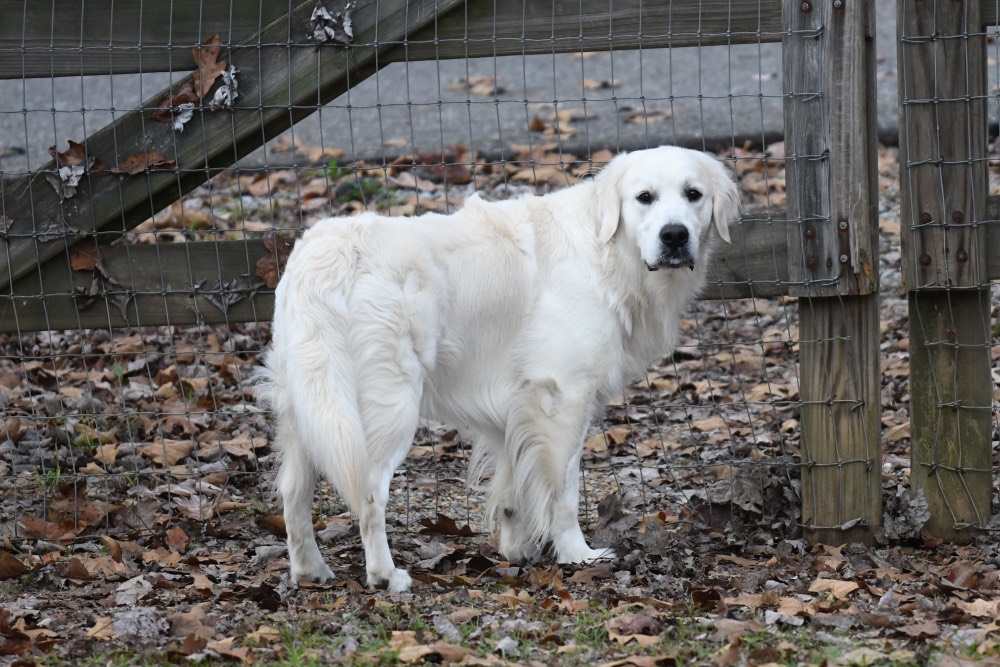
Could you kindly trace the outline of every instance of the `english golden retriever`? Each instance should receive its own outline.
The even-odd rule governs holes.
[[[465,429],[474,438],[470,478],[488,482],[488,513],[498,530],[499,552],[512,561],[532,560],[548,549],[560,563],[581,563],[614,555],[609,550],[589,548],[578,521],[580,457],[586,429],[603,405],[675,345],[682,308],[702,287],[715,229],[728,242],[728,224],[738,216],[738,191],[723,165],[706,154],[673,146],[619,154],[593,179],[551,194],[489,203],[474,195],[455,214],[397,218],[373,214],[323,220],[305,233],[292,252],[276,292],[272,345],[261,373],[260,395],[275,411],[282,460],[275,485],[283,500],[292,581],[328,582],[334,577],[317,547],[310,513],[315,483],[322,474],[340,493],[358,518],[369,585],[402,592],[412,584],[408,573],[394,564],[384,527],[391,478],[408,452],[421,415]]]

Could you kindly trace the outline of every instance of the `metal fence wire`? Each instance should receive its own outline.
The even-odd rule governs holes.
[[[620,497],[622,511],[674,531],[700,526],[747,545],[804,537],[824,541],[909,539],[929,528],[955,538],[998,527],[998,436],[991,280],[1000,264],[988,233],[998,168],[987,133],[986,108],[1000,105],[996,86],[986,89],[987,21],[999,14],[993,3],[918,8],[900,1],[899,148],[879,148],[875,85],[884,70],[869,27],[896,16],[871,2],[839,8],[773,0],[680,2],[466,3],[457,0],[314,2],[30,3],[0,1],[0,283],[0,530],[11,545],[33,549],[116,536],[151,540],[179,522],[206,526],[240,511],[260,522],[275,511],[270,492],[274,466],[272,418],[254,402],[250,378],[269,342],[274,286],[290,244],[319,219],[371,210],[399,216],[453,210],[474,191],[492,200],[546,192],[578,182],[621,151],[674,143],[714,153],[734,171],[744,207],[730,246],[719,249],[709,284],[681,324],[681,344],[607,408],[584,442],[583,511],[592,528],[609,517],[607,498]],[[456,426],[426,422],[394,484],[388,521],[404,532],[446,516],[483,529],[482,496],[463,483],[470,444]],[[346,521],[346,507],[333,493],[321,492],[315,510],[332,522]],[[944,49],[963,53],[965,77],[934,66]],[[930,122],[946,113],[965,123]],[[970,201],[953,207],[952,188]],[[959,12],[966,23],[942,25]]]

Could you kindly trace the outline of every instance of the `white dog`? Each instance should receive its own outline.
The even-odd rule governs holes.
[[[402,592],[411,585],[409,574],[394,565],[385,530],[385,512],[391,479],[408,452],[421,415],[467,429],[474,440],[470,478],[489,481],[488,510],[499,532],[499,551],[513,561],[531,560],[549,548],[560,563],[587,562],[614,554],[587,546],[578,521],[580,456],[586,429],[601,407],[659,356],[672,352],[683,307],[703,286],[714,227],[728,243],[728,225],[738,215],[737,187],[721,164],[705,154],[671,146],[618,155],[593,179],[549,195],[489,203],[473,195],[455,215],[428,214],[411,219],[373,215],[322,220],[296,243],[276,292],[272,346],[263,369],[259,395],[274,408],[282,460],[276,483],[283,500],[292,581],[328,582],[334,577],[316,545],[310,509],[319,474],[334,485],[358,518],[369,585]]]

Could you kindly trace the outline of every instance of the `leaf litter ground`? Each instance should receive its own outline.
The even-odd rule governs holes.
[[[447,425],[422,424],[405,467],[394,482],[388,517],[394,554],[415,576],[413,592],[396,595],[365,589],[361,542],[342,501],[325,486],[317,494],[315,524],[337,581],[330,587],[289,588],[282,521],[268,490],[274,473],[270,417],[255,407],[247,380],[268,340],[268,324],[47,333],[1,337],[0,394],[5,416],[0,434],[0,512],[4,541],[0,554],[0,659],[5,664],[96,662],[398,663],[672,665],[695,664],[1000,664],[1000,552],[995,532],[965,546],[936,543],[920,534],[926,506],[909,494],[908,369],[905,296],[899,284],[898,175],[894,150],[880,153],[885,532],[878,547],[807,545],[799,527],[797,320],[794,299],[699,302],[688,311],[679,348],[611,404],[586,441],[583,514],[593,544],[614,546],[619,560],[577,568],[542,563],[523,568],[501,560],[482,521],[482,496],[463,482],[469,443]],[[265,237],[273,249],[322,217],[374,208],[401,215],[452,208],[474,189],[498,198],[561,187],[587,174],[593,163],[538,145],[502,165],[468,155],[461,149],[402,157],[391,164],[340,166],[329,150],[308,156],[321,168],[224,173],[129,233],[129,244]],[[765,153],[732,149],[747,210],[765,210],[784,206],[783,152],[779,144]],[[278,280],[282,253],[258,269],[262,280]]]

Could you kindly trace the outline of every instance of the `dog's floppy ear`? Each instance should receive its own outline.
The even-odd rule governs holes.
[[[736,185],[726,168],[717,160],[710,158],[713,162],[712,177],[714,194],[713,199],[713,219],[721,238],[727,243],[731,241],[728,228],[730,223],[739,217],[740,201]]]
[[[621,166],[621,157],[624,153],[612,159],[594,178],[594,210],[596,214],[598,241],[603,244],[610,242],[618,228],[621,212],[622,200],[620,192]]]

